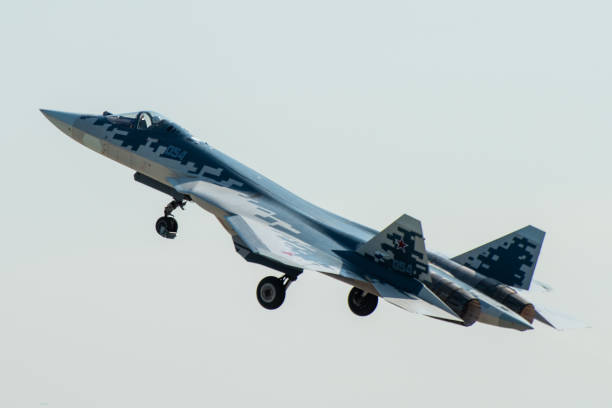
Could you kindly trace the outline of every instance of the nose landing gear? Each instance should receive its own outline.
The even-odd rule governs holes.
[[[164,216],[159,218],[156,222],[155,227],[158,234],[163,237],[169,239],[173,239],[176,237],[178,229],[178,223],[171,213],[179,206],[182,210],[186,204],[186,200],[177,200],[175,199],[166,206],[164,210]]]
[[[165,216],[159,218],[156,222],[155,227],[158,234],[163,237],[169,239],[175,239],[178,229],[178,224],[175,218],[170,216]]]

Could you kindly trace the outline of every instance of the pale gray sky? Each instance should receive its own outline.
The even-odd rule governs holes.
[[[612,364],[609,290],[612,286],[610,244],[612,99],[610,2],[515,1],[507,4],[487,1],[360,1],[169,2],[83,1],[9,2],[0,6],[2,149],[4,233],[0,239],[0,407],[85,407],[250,406],[254,407],[383,406],[611,406],[609,387]],[[383,303],[370,318],[356,319],[345,304],[349,286],[315,274],[304,274],[291,289],[281,310],[265,312],[255,300],[255,286],[269,270],[246,263],[234,252],[231,240],[214,218],[193,205],[179,215],[180,237],[172,243],[156,236],[153,226],[168,198],[133,181],[131,171],[82,147],[59,132],[36,110],[42,108],[96,113],[154,109],[172,118],[200,138],[319,205],[374,228],[383,228],[404,212],[422,220],[429,248],[453,255],[531,223],[548,232],[535,277],[556,287],[556,305],[592,323],[593,329],[559,332],[540,325],[528,334],[476,325],[466,329],[413,315]]]

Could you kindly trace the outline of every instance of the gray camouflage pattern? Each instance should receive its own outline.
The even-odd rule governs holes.
[[[502,283],[522,289],[529,289],[545,233],[531,225],[477,248],[455,257],[452,260],[472,269],[480,274],[494,279]]]
[[[47,110],[41,110],[45,117],[64,133],[85,146],[134,170],[138,181],[149,180],[148,185],[174,197],[185,197],[215,216],[231,236],[237,253],[250,262],[261,264],[295,278],[305,270],[317,271],[382,298],[395,305],[411,312],[467,325],[477,320],[495,326],[526,330],[534,327],[516,309],[531,304],[511,287],[528,288],[540,250],[543,233],[536,229],[522,230],[449,260],[426,250],[420,221],[405,214],[381,232],[364,226],[324,210],[298,197],[267,178],[194,137],[179,125],[154,112],[117,115],[86,115]],[[562,321],[549,316],[547,323]]]

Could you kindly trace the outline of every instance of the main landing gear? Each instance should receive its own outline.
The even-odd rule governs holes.
[[[378,301],[378,296],[368,293],[358,288],[354,287],[350,292],[348,298],[348,303],[349,307],[353,313],[359,316],[366,316],[372,313],[376,309]]]
[[[166,206],[164,210],[164,216],[159,218],[156,223],[155,226],[157,233],[164,238],[173,239],[175,238],[178,230],[178,223],[171,213],[179,206],[182,210],[186,204],[186,200],[177,200],[175,199]]]
[[[273,276],[269,276],[261,280],[256,290],[257,299],[263,308],[270,310],[276,309],[281,306],[285,298],[287,287],[297,278],[284,275],[283,277],[279,278]]]

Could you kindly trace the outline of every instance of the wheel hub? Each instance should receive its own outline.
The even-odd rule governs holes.
[[[261,288],[261,297],[265,302],[270,303],[275,299],[276,295],[276,291],[275,287],[271,284],[269,283],[265,283]]]
[[[263,279],[258,285],[256,293],[259,304],[269,310],[276,309],[281,306],[285,298],[286,285],[285,287],[281,278],[270,276]]]

